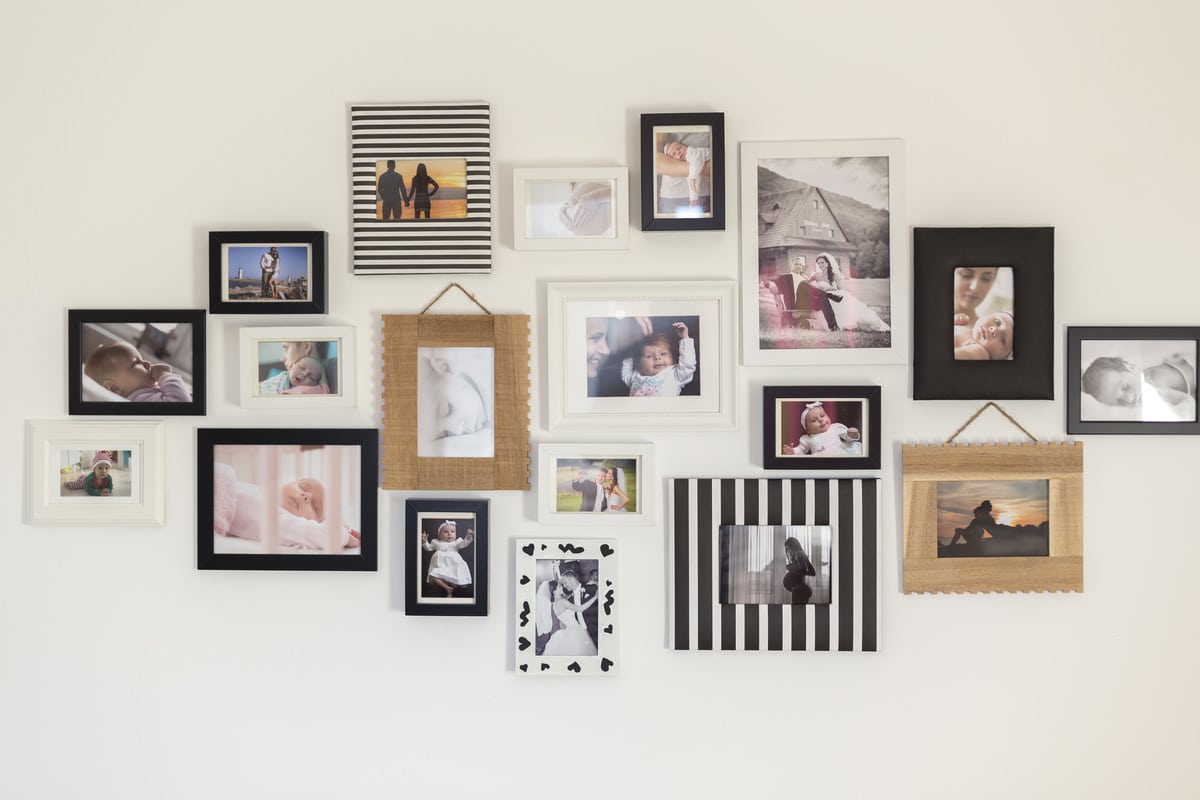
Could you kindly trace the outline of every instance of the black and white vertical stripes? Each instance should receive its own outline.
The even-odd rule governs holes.
[[[364,105],[351,106],[353,245],[353,267],[355,274],[487,273],[491,270],[490,139],[490,107],[484,102],[447,102],[443,103]],[[466,217],[453,219],[419,219],[383,220],[377,218],[376,163],[390,159],[412,161],[461,158],[466,160]]]
[[[876,651],[879,607],[879,479],[678,479],[669,480],[669,578],[672,583],[668,619],[670,647],[679,650],[761,650]],[[722,605],[719,601],[718,529],[722,525],[832,525],[832,602],[828,605]]]

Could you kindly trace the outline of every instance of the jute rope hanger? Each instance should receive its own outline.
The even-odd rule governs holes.
[[[427,311],[448,292],[453,288],[457,288],[488,315],[492,315],[492,312],[476,299],[474,295],[469,292],[457,282],[451,282],[437,295],[424,306],[418,315],[423,315]]]
[[[949,444],[984,412],[989,407],[994,408],[1010,422],[1024,433],[1028,437],[1036,443],[1040,441],[1025,428],[1012,416],[996,403],[991,400],[982,406],[947,439],[945,443]]]

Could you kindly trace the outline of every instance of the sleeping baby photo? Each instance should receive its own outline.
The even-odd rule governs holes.
[[[358,445],[288,445],[215,445],[213,459],[213,553],[218,554],[304,554],[357,555],[361,552],[362,524],[359,502],[361,489],[360,461],[361,449]]]

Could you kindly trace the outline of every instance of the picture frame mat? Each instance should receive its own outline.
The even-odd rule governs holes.
[[[911,299],[909,277],[910,254],[907,221],[905,147],[902,139],[861,139],[853,140],[770,141],[740,143],[740,194],[743,211],[741,223],[741,322],[742,364],[749,366],[774,366],[907,363],[909,359],[909,340]],[[765,350],[759,347],[759,306],[757,289],[759,280],[758,215],[749,211],[758,208],[758,161],[765,159],[819,159],[844,157],[885,157],[889,159],[889,281],[891,346],[884,348],[790,349]]]

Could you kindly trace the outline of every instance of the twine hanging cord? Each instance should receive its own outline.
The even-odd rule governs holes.
[[[995,402],[989,401],[980,408],[949,437],[945,443],[949,444],[981,415],[986,409],[990,407],[994,408],[1035,443],[1039,440],[1023,426],[1013,417],[997,404]]]
[[[469,292],[457,282],[451,282],[436,296],[425,305],[418,315],[423,315],[427,311],[448,292],[452,289],[457,288],[488,315],[492,315],[492,312],[476,299],[474,295]]]

